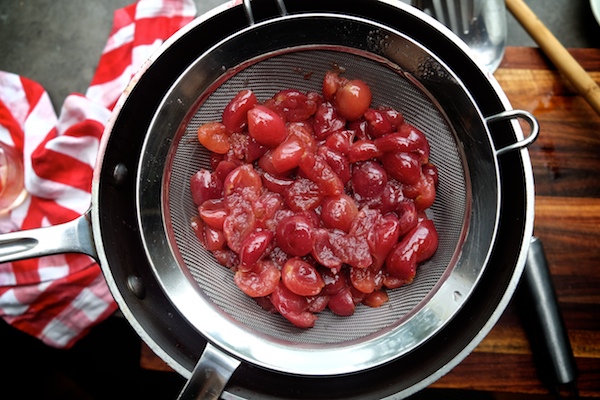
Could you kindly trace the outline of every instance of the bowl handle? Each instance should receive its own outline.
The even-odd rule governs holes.
[[[220,351],[208,342],[190,377],[176,400],[219,400],[224,389],[231,376],[240,364],[240,361]]]
[[[68,253],[82,253],[90,256],[97,260],[97,255],[93,240],[89,211],[74,220],[61,224],[48,227],[13,232],[0,235],[0,264],[3,263],[33,258],[50,255]]]
[[[525,120],[529,124],[530,132],[524,139],[496,150],[496,155],[498,156],[508,152],[524,148],[533,143],[538,137],[540,129],[539,123],[535,117],[529,112],[522,110],[507,110],[485,118],[485,121],[488,127],[490,123],[518,118]]]

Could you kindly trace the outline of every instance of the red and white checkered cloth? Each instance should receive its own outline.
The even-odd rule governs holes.
[[[115,12],[113,27],[86,95],[72,94],[67,97],[57,118],[47,93],[41,85],[26,78],[0,70],[0,140],[23,153],[25,185],[29,195],[25,202],[0,219],[0,233],[50,226],[70,221],[87,211],[90,205],[92,175],[100,139],[112,109],[133,75],[143,63],[168,37],[195,17],[196,7],[193,0],[142,0]],[[90,329],[113,313],[117,308],[98,266],[89,256],[77,254],[63,254],[9,263],[0,264],[0,316],[11,325],[56,348],[69,348],[88,333]]]

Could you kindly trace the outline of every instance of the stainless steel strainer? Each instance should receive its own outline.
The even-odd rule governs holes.
[[[175,241],[183,262],[207,296],[237,321],[251,328],[281,340],[289,340],[291,333],[298,337],[293,340],[309,344],[335,344],[365,337],[393,324],[399,324],[434,288],[449,265],[453,265],[456,251],[461,245],[465,222],[469,178],[465,177],[459,150],[453,133],[441,114],[424,94],[406,79],[398,78],[397,72],[361,56],[348,53],[341,48],[336,50],[298,50],[264,59],[237,73],[222,84],[203,102],[188,124],[173,156],[172,164],[167,168],[170,172],[167,217],[171,219]],[[376,309],[361,306],[352,318],[337,317],[331,313],[323,313],[315,328],[304,331],[290,328],[288,321],[277,315],[268,314],[239,290],[231,280],[232,273],[216,262],[211,254],[203,250],[190,227],[189,221],[198,212],[189,196],[189,179],[200,167],[209,168],[209,153],[196,142],[196,132],[200,124],[220,119],[220,113],[234,94],[243,89],[251,88],[259,98],[265,100],[284,88],[297,88],[305,92],[320,90],[324,73],[334,65],[346,69],[346,75],[365,77],[373,90],[375,104],[390,105],[402,110],[408,121],[425,129],[429,134],[431,146],[440,154],[433,154],[431,159],[439,168],[441,174],[438,200],[430,210],[440,234],[441,240],[436,256],[422,268],[412,284],[389,292],[391,299],[389,306]],[[485,255],[473,262],[485,263]],[[496,211],[491,210],[490,215],[494,223]],[[492,240],[491,228],[487,240]],[[457,287],[457,292],[465,289]]]
[[[487,123],[466,89],[448,66],[413,40],[386,26],[358,17],[317,13],[298,15],[285,15],[254,24],[226,38],[200,56],[173,84],[156,112],[142,150],[137,181],[140,231],[151,267],[166,295],[187,320],[207,339],[210,357],[200,360],[190,383],[216,369],[225,369],[220,378],[223,385],[241,360],[263,368],[290,374],[324,376],[353,373],[382,365],[421,346],[447,323],[468,299],[487,263],[495,240],[501,199],[497,154],[529,144],[537,134],[535,119],[525,112],[510,112],[492,116],[488,120],[524,118],[532,125],[532,136],[507,148],[496,149],[488,132]],[[440,243],[435,256],[420,268],[413,283],[389,293],[390,302],[377,310],[360,306],[352,317],[344,318],[325,312],[320,315],[315,327],[308,330],[295,329],[281,316],[267,313],[234,285],[231,273],[201,247],[190,225],[190,220],[197,212],[190,196],[189,179],[198,169],[209,167],[209,152],[197,143],[196,130],[200,124],[220,119],[222,110],[235,94],[243,89],[252,89],[262,101],[283,89],[320,90],[324,73],[335,66],[343,69],[348,77],[359,77],[372,87],[374,105],[388,105],[402,111],[407,121],[422,129],[431,143],[431,161],[438,166],[440,177],[437,199],[429,211],[439,233]],[[194,383],[182,397],[199,390]],[[210,389],[221,390],[212,381]]]

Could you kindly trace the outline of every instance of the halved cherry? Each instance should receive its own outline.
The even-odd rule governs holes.
[[[322,277],[325,285],[322,291],[322,295],[332,295],[337,293],[343,289],[348,286],[345,274],[337,272],[331,269],[323,267],[318,267],[318,270]]]
[[[254,138],[248,136],[247,146],[244,155],[244,160],[248,163],[253,163],[265,154],[268,150],[268,148],[258,143]]]
[[[334,101],[337,110],[342,117],[348,120],[355,120],[361,117],[367,110],[371,104],[372,96],[370,88],[364,81],[358,79],[354,79],[347,82],[336,91]]]
[[[346,120],[342,117],[339,114],[330,102],[324,102],[319,105],[313,119],[313,123],[314,135],[317,140],[324,140],[332,134],[345,128],[346,124]]]
[[[346,127],[350,131],[354,132],[354,136],[355,140],[370,140],[374,139],[368,134],[368,123],[363,117],[353,121],[348,121]]]
[[[283,142],[287,136],[287,132],[284,119],[274,111],[262,105],[256,105],[248,111],[248,131],[250,136],[256,140],[260,144],[269,148],[273,148]]]
[[[328,308],[334,313],[341,316],[348,316],[352,315],[355,311],[355,305],[351,291],[350,287],[346,287],[335,294],[331,295],[328,304]]]
[[[225,179],[223,186],[224,193],[226,197],[231,195],[236,192],[243,191],[247,192],[251,191],[254,195],[259,196],[262,186],[262,179],[258,173],[251,164],[243,164],[230,172]]]
[[[295,135],[290,135],[280,144],[272,150],[271,157],[271,162],[273,167],[279,174],[290,170],[298,166],[305,151],[305,145],[303,141]]]
[[[290,122],[303,121],[311,117],[315,112],[317,108],[317,103],[314,99],[303,93],[297,90],[286,89],[279,92],[265,103],[265,105],[279,112],[285,116],[286,121]]]
[[[322,88],[322,92],[325,99],[329,101],[333,100],[335,95],[339,88],[347,82],[347,79],[339,76],[339,72],[335,71],[328,71],[325,75],[323,81]]]
[[[206,201],[198,208],[199,214],[205,224],[213,228],[213,229],[222,230],[224,221],[228,214],[227,210],[225,208],[225,204],[224,199],[220,198],[218,199],[211,199]]]
[[[351,163],[355,163],[360,161],[364,161],[379,157],[381,156],[381,152],[372,140],[362,139],[363,140],[358,140],[352,144],[348,152],[348,158]]]
[[[398,204],[395,210],[396,215],[398,215],[399,227],[401,237],[405,235],[411,229],[418,223],[417,217],[418,213],[415,205],[413,201],[409,199],[405,199]]]
[[[350,180],[352,176],[351,166],[349,161],[347,157],[343,154],[335,150],[331,149],[325,145],[323,145],[318,148],[317,154],[322,157],[331,168],[338,176],[345,186]]]
[[[252,204],[253,211],[256,219],[257,226],[274,231],[275,228],[278,221],[276,216],[277,212],[284,207],[283,198],[280,194],[269,191],[264,191]]]
[[[415,152],[419,154],[419,157],[421,164],[425,164],[429,161],[430,149],[429,143],[424,133],[413,125],[407,123],[403,123],[398,129],[398,133],[409,139],[411,141],[416,144],[417,148]]]
[[[404,153],[406,152],[396,153],[389,152],[382,155],[381,160],[385,170],[389,176],[404,184],[410,185],[414,185],[419,181],[421,173],[421,165],[418,156],[413,153]]]
[[[241,243],[239,254],[240,261],[239,270],[246,272],[252,270],[257,262],[265,256],[270,249],[274,235],[272,231],[268,230],[256,230],[248,235]]]
[[[344,189],[344,185],[339,176],[336,174],[323,157],[315,153],[305,152],[300,162],[299,167],[303,174],[309,179],[318,185],[319,189],[323,195],[338,195],[342,193]]]
[[[364,117],[367,122],[367,131],[370,136],[374,138],[377,138],[387,134],[393,132],[394,128],[391,122],[383,111],[371,108],[368,108],[364,113]]]
[[[384,114],[391,123],[394,129],[398,129],[404,122],[404,117],[402,113],[390,107],[386,106],[381,106],[377,108]]]
[[[314,234],[314,241],[313,248],[311,253],[316,260],[322,265],[328,268],[337,269],[342,266],[342,259],[336,254],[335,249],[331,241],[332,237],[336,235],[336,232],[321,228],[322,229],[315,229]],[[342,234],[340,230],[337,234],[338,235]]]
[[[262,177],[263,186],[270,191],[281,194],[283,194],[286,189],[294,183],[294,179],[290,178],[280,177],[267,172],[263,172]]]
[[[211,152],[209,157],[209,161],[212,172],[213,170],[214,172],[218,164],[222,161],[226,159],[226,154],[220,154],[212,152]]]
[[[351,284],[349,287],[353,302],[355,306],[362,303],[367,294],[360,291],[353,286]]]
[[[317,148],[317,143],[314,134],[314,130],[313,125],[308,119],[307,121],[293,122],[288,123],[287,126],[288,136],[295,136],[303,142],[305,150],[315,152]]]
[[[352,267],[350,270],[350,279],[352,286],[358,290],[363,293],[371,293],[378,288],[377,287],[381,285],[383,277],[381,270],[377,270],[373,267],[364,268],[360,268]]]
[[[248,151],[248,146],[250,138],[247,133],[241,133],[235,132],[230,134],[229,139],[230,148],[226,155],[227,158],[232,159],[240,160],[244,160]]]
[[[414,278],[418,264],[426,260],[432,256],[437,248],[438,242],[437,232],[431,220],[421,220],[411,231],[406,234],[401,241],[396,244],[388,256],[385,263],[387,271],[391,276],[401,280],[405,283],[410,283]]]
[[[378,207],[382,214],[385,214],[391,212],[396,212],[401,202],[403,202],[405,199],[403,191],[403,186],[397,181],[391,178],[387,183],[379,199],[380,201]]]
[[[422,231],[418,233],[419,237],[419,244],[417,254],[417,262],[420,263],[425,261],[431,258],[435,253],[437,249],[439,241],[438,235],[437,231],[433,222],[425,217],[419,220],[419,224],[422,230]],[[424,215],[423,213],[419,214],[423,217]]]
[[[397,133],[391,133],[375,139],[374,142],[378,149],[383,153],[388,152],[418,152],[420,148],[420,144],[408,138],[404,133]]]
[[[366,237],[348,234],[346,235],[335,235],[330,238],[330,242],[333,248],[335,255],[339,257],[343,263],[353,267],[362,268],[366,268],[372,264],[373,260]]]
[[[434,179],[432,176],[423,174],[420,182],[421,186],[420,192],[414,200],[415,205],[417,211],[422,211],[432,206],[435,200],[436,196],[436,191]]]
[[[438,170],[436,166],[430,163],[427,163],[422,166],[422,170],[423,174],[430,176],[433,180],[436,189],[439,183],[439,177]]]
[[[312,250],[314,241],[314,233],[313,235],[314,226],[307,216],[299,214],[294,214],[279,221],[276,228],[276,243],[282,250],[294,256],[303,256],[307,254]]]
[[[363,300],[363,304],[373,308],[376,308],[381,306],[389,301],[389,297],[385,291],[381,290],[377,290],[367,294]]]
[[[237,253],[239,253],[244,239],[255,229],[256,223],[256,218],[251,203],[246,200],[239,194],[228,196],[227,203],[228,214],[223,223],[223,229],[227,242],[229,248]]]
[[[343,130],[335,132],[328,137],[325,142],[325,145],[331,149],[337,151],[342,154],[347,154],[354,140],[355,133],[351,130]]]
[[[222,182],[215,174],[205,169],[201,169],[190,178],[190,189],[193,201],[195,205],[200,206],[207,200],[220,198],[222,196],[223,186]]]
[[[313,210],[321,204],[323,196],[318,185],[309,179],[299,177],[290,186],[285,189],[283,193],[286,204],[292,211],[304,211]]]
[[[198,141],[209,150],[215,153],[224,154],[228,152],[230,148],[229,133],[225,125],[219,122],[211,122],[203,124],[199,127],[197,133]]]
[[[280,281],[269,297],[273,305],[280,314],[297,327],[302,328],[308,328],[313,327],[317,319],[317,316],[308,311],[309,305],[307,298],[305,296],[297,295],[291,291]]]
[[[260,169],[264,173],[268,173],[275,176],[284,176],[288,174],[280,174],[275,168],[273,164],[273,150],[269,150],[260,157],[256,163]]]
[[[321,211],[321,217],[325,226],[331,229],[340,229],[346,232],[349,232],[353,220],[358,213],[358,209],[354,200],[344,193],[336,196],[328,196],[323,201]]]
[[[367,198],[372,199],[381,196],[388,182],[388,177],[386,172],[379,162],[368,160],[354,165],[351,181],[354,192],[363,198]]]
[[[407,185],[403,188],[403,192],[406,197],[414,200],[417,211],[422,211],[430,207],[435,200],[436,194],[436,190],[435,177],[430,174],[422,172],[417,182],[413,185]]]
[[[376,224],[372,235],[369,235],[368,240],[369,245],[373,259],[373,263],[376,268],[381,268],[383,265],[389,253],[399,240],[400,234],[400,223],[396,215],[392,213],[380,217]]]
[[[268,296],[278,287],[280,281],[281,275],[279,270],[273,262],[268,260],[267,260],[257,262],[253,269],[248,271],[238,270],[234,276],[234,282],[244,293],[253,298]]]
[[[213,251],[213,254],[216,260],[222,265],[236,272],[239,260],[237,253],[226,247],[225,248],[218,250]]]
[[[227,160],[229,159],[224,159],[219,161],[213,169],[213,174],[223,183],[228,174],[232,171],[237,167],[241,165],[241,162],[237,161]]]
[[[288,260],[283,267],[281,273],[283,282],[287,288],[296,294],[304,296],[315,296],[319,294],[323,288],[325,284],[322,277],[314,267],[300,258],[296,257]]]
[[[205,248],[206,246],[206,241],[204,231],[204,223],[199,216],[195,216],[191,218],[191,223],[190,225],[195,235],[200,242]]]
[[[309,303],[307,310],[308,311],[312,313],[317,313],[322,311],[326,309],[330,298],[330,296],[321,294],[320,295],[308,297],[307,299]]]
[[[213,252],[217,250],[220,250],[224,248],[226,243],[226,239],[222,230],[215,229],[208,225],[204,225],[204,232],[206,247],[206,249]]]
[[[247,90],[241,90],[228,104],[225,108],[222,114],[222,121],[230,133],[238,132],[242,132],[247,124],[247,112],[255,106],[258,102],[254,93],[250,90],[246,89]]]
[[[364,207],[359,210],[357,215],[354,219],[350,231],[350,235],[361,236],[367,238],[372,235],[378,222],[381,217],[381,212],[377,209],[372,209],[368,207]]]

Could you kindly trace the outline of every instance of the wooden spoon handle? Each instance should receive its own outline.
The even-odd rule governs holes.
[[[600,114],[600,87],[571,55],[542,22],[538,18],[532,10],[525,4],[523,0],[506,0],[506,4],[507,8],[533,39],[551,61],[558,69],[571,83],[575,88],[586,100],[599,116]]]

